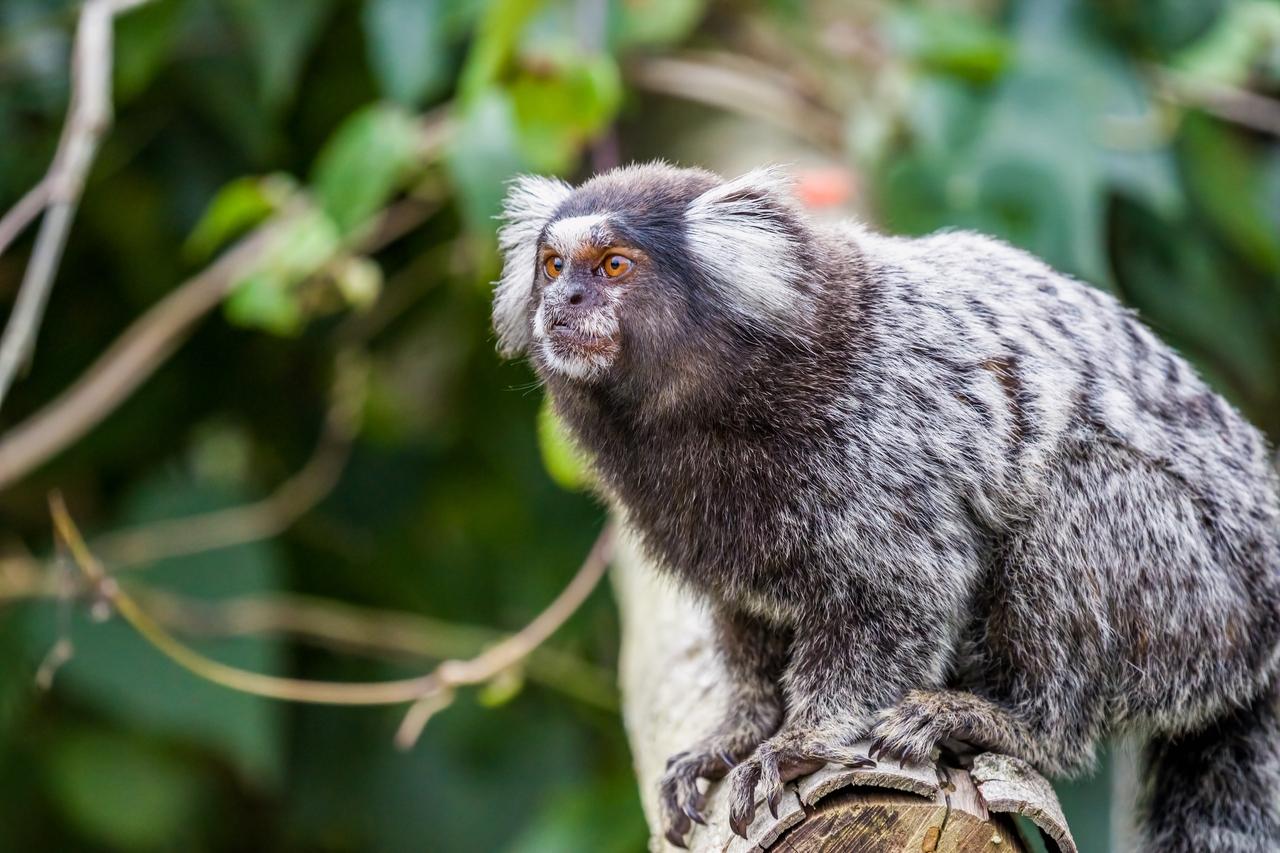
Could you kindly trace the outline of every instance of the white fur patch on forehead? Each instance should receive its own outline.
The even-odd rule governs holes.
[[[503,255],[503,267],[500,279],[495,283],[493,321],[502,354],[512,357],[526,350],[531,340],[528,312],[537,258],[537,241],[542,230],[560,204],[571,194],[572,188],[561,180],[535,176],[521,176],[512,181],[505,200],[502,217],[504,224],[498,231],[499,248]]]
[[[783,319],[810,312],[811,298],[797,286],[803,275],[800,254],[801,242],[807,238],[802,226],[803,216],[792,199],[790,178],[778,168],[767,168],[752,171],[704,192],[691,202],[686,212],[688,244],[702,266],[712,271],[734,308],[750,320]]]
[[[560,255],[571,255],[578,248],[591,242],[601,234],[602,229],[608,218],[602,214],[594,214],[571,217],[555,221],[547,228],[546,241]]]

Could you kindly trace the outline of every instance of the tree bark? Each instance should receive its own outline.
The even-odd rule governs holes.
[[[708,826],[695,828],[686,841],[693,853],[746,853],[750,851],[918,851],[925,853],[1021,853],[1029,849],[1011,816],[1024,814],[1042,834],[1049,851],[1077,852],[1051,786],[1025,763],[1010,757],[986,753],[975,756],[972,769],[908,765],[883,760],[875,768],[854,770],[832,764],[789,785],[776,819],[761,807],[745,840],[728,829],[726,800],[719,785],[711,786],[707,802]],[[708,732],[721,716],[724,673],[715,651],[708,614],[667,579],[658,576],[624,534],[620,539],[612,577],[622,618],[621,683],[624,717],[655,853],[673,850],[662,838],[656,789],[667,759]]]

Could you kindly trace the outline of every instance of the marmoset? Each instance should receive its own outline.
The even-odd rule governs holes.
[[[661,789],[668,841],[681,845],[702,807],[699,778],[728,784],[732,828],[743,835],[761,804],[775,805],[785,782],[830,762],[870,763],[850,745],[870,738],[872,756],[921,761],[950,743],[1017,756],[1054,777],[1088,770],[1103,737],[1128,733],[1144,739],[1143,849],[1162,851],[1280,851],[1280,696],[1280,488],[1264,437],[1118,301],[993,238],[955,231],[910,240],[814,219],[795,202],[782,173],[764,169],[731,180],[659,163],[619,168],[576,186],[536,176],[516,180],[507,196],[493,317],[501,351],[527,355],[609,500],[652,560],[710,606],[732,687],[723,724],[670,761]]]

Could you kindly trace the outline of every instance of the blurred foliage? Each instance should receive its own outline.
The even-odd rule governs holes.
[[[269,221],[281,228],[269,251],[243,273],[228,301],[149,382],[83,440],[0,497],[0,549],[50,552],[44,494],[58,486],[87,526],[100,532],[261,498],[305,464],[320,429],[337,352],[363,348],[373,372],[352,457],[333,492],[280,538],[139,566],[146,584],[178,595],[216,599],[285,590],[460,622],[516,628],[556,594],[590,544],[603,512],[582,494],[582,470],[525,366],[498,362],[487,323],[495,220],[506,179],[524,169],[581,177],[616,160],[660,156],[725,169],[780,159],[852,187],[851,209],[895,233],[969,227],[998,235],[1127,300],[1273,438],[1280,436],[1280,143],[1264,127],[1280,96],[1280,5],[1272,0],[989,0],[843,3],[788,0],[156,0],[118,22],[115,79],[118,118],[92,174],[32,367],[0,414],[0,431],[20,422],[69,385],[129,322],[243,234]],[[224,691],[178,670],[113,620],[104,624],[52,602],[7,603],[0,579],[0,850],[642,850],[646,833],[619,719],[510,673],[440,714],[412,754],[390,749],[398,711],[283,706]],[[62,122],[75,4],[64,0],[4,0],[0,15],[0,207],[10,204],[43,173]],[[794,101],[837,117],[840,147],[815,149],[805,129],[727,114],[699,76],[675,97],[636,85],[633,68],[672,53],[775,83],[782,76]],[[312,678],[363,680],[420,671],[422,661],[357,657],[268,635],[196,640],[202,651],[249,668]],[[603,591],[554,640],[558,648],[608,668],[616,657],[616,619]],[[1085,850],[1106,850],[1106,775],[1062,789]],[[387,204],[408,199],[422,222],[370,255],[362,241]],[[48,694],[35,690],[36,664],[63,634],[76,648]],[[31,237],[0,259],[0,304],[13,300]]]

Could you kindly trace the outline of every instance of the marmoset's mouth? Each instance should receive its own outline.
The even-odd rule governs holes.
[[[617,336],[597,334],[577,328],[562,320],[553,323],[548,331],[548,338],[552,345],[563,354],[568,355],[572,354],[582,358],[599,357],[610,357],[616,353],[618,346]]]
[[[574,379],[586,379],[600,376],[612,366],[620,351],[620,335],[616,324],[608,322],[577,322],[571,320],[555,318],[545,328],[545,333],[540,347],[547,367],[553,371]]]

